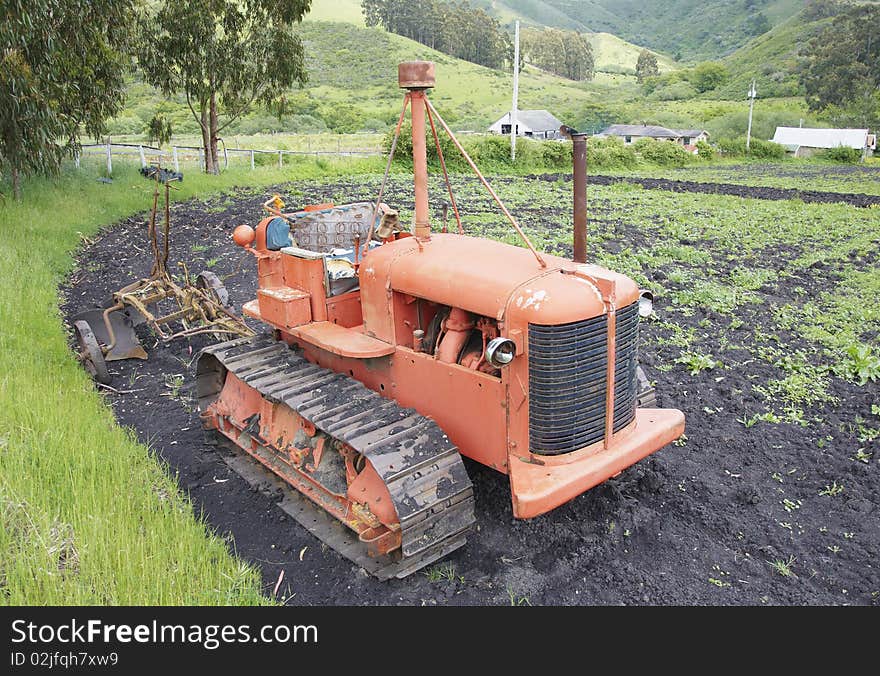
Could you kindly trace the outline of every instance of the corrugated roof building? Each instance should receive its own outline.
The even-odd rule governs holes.
[[[777,127],[772,141],[786,147],[788,151],[799,157],[804,157],[820,150],[841,147],[873,151],[876,147],[876,136],[869,133],[869,129],[850,129],[786,127]]]

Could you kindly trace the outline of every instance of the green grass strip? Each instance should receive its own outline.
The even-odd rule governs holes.
[[[0,604],[257,604],[270,602],[261,595],[259,571],[231,555],[226,543],[207,527],[169,473],[130,432],[116,425],[111,411],[68,349],[65,326],[59,312],[58,285],[74,266],[74,255],[84,237],[93,237],[102,227],[148,209],[152,187],[132,167],[117,166],[113,184],[97,183],[93,171],[70,171],[57,179],[28,181],[22,202],[0,201]],[[277,169],[240,170],[215,177],[189,172],[173,197],[177,200],[217,193],[238,186],[257,186],[375,168],[371,163],[302,161]]]

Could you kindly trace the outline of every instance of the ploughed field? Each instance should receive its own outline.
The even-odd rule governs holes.
[[[111,362],[115,391],[105,393],[118,419],[156,452],[218,533],[228,534],[230,548],[262,569],[267,595],[272,593],[283,570],[278,600],[303,604],[880,604],[880,405],[878,332],[880,328],[880,209],[649,189],[627,183],[589,187],[589,258],[631,276],[655,293],[655,316],[643,323],[640,357],[663,405],[681,408],[687,416],[686,437],[549,514],[530,521],[512,519],[507,477],[467,460],[475,491],[477,527],[464,548],[409,578],[380,583],[317,541],[276,506],[279,495],[255,490],[230,470],[200,427],[193,399],[193,359],[205,339],[163,345],[141,330],[149,361]],[[236,307],[256,295],[254,259],[231,244],[230,232],[239,223],[255,224],[268,193],[242,190],[218,199],[174,204],[172,260],[184,260],[192,271],[208,268],[223,277]],[[68,316],[95,304],[128,281],[150,273],[143,216],[116,224],[81,252],[81,266],[65,287]],[[571,183],[566,177],[495,178],[492,183],[540,250],[571,255]],[[474,179],[452,177],[466,232],[516,243],[517,237]],[[288,205],[374,199],[381,177],[365,176],[325,183],[303,182],[277,186]],[[385,199],[409,222],[413,205],[409,175],[391,177]],[[443,184],[433,181],[434,228],[442,227]]]

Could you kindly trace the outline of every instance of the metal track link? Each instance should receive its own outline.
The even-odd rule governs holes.
[[[222,343],[204,349],[198,358],[197,383],[199,407],[202,412],[220,395],[227,371],[235,375],[269,402],[286,405],[329,436],[342,441],[369,459],[390,492],[401,526],[401,555],[370,558],[357,547],[357,537],[283,481],[286,498],[279,504],[319,538],[381,579],[407,576],[465,544],[465,535],[474,523],[474,502],[472,486],[456,446],[433,420],[377,394],[358,381],[308,362],[285,343],[266,334]],[[242,462],[226,462],[253,484],[254,476],[265,484],[268,472],[252,461],[253,471],[243,472]]]

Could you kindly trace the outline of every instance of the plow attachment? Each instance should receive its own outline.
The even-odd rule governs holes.
[[[110,377],[106,362],[129,359],[147,359],[147,355],[135,331],[136,326],[147,323],[160,340],[166,341],[205,333],[219,342],[255,334],[230,308],[228,291],[215,273],[204,270],[192,280],[185,264],[178,263],[182,270],[182,280],[173,278],[167,268],[170,245],[170,180],[164,181],[164,226],[161,238],[157,224],[157,214],[160,192],[159,174],[155,173],[156,183],[148,228],[150,244],[154,260],[150,276],[127,285],[115,292],[102,308],[89,309],[74,316],[73,325],[80,360],[88,372],[100,383],[109,385]]]

